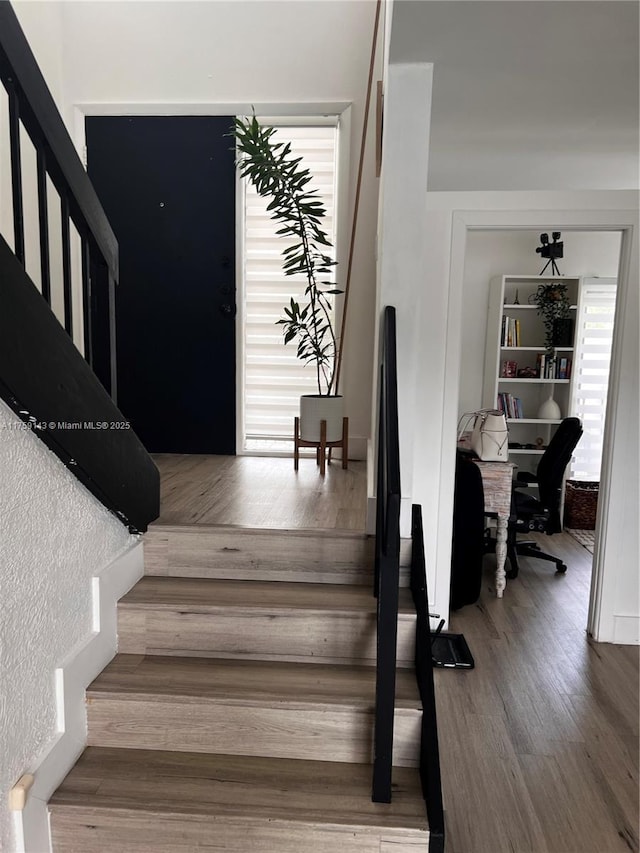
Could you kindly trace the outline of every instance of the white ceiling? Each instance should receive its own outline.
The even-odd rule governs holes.
[[[393,63],[422,61],[434,63],[434,79],[430,152],[429,185],[431,190],[540,189],[629,189],[638,187],[638,3],[613,0],[525,0],[508,2],[476,0],[395,0],[390,41],[390,59]]]

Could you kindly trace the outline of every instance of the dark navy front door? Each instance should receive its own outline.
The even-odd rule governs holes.
[[[118,404],[149,452],[235,454],[235,175],[233,141],[228,135],[234,118],[214,116],[146,117],[86,117],[88,172],[117,237],[120,249],[120,278],[116,293]]]

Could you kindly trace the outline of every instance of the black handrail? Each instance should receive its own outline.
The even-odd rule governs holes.
[[[149,455],[116,406],[115,315],[115,285],[118,274],[118,246],[102,207],[77,154],[10,3],[0,1],[0,79],[8,94],[9,132],[14,234],[13,251],[0,236],[0,396],[24,422],[67,466],[83,484],[131,530],[141,532],[159,515],[159,474]],[[36,152],[38,221],[41,285],[40,293],[26,272],[26,252],[22,171],[21,127],[28,133]],[[60,195],[64,329],[52,313],[47,179]],[[73,342],[71,225],[72,221],[80,237],[83,304],[84,358]]]
[[[116,397],[115,313],[98,310],[99,291],[104,290],[106,294],[99,305],[114,304],[114,291],[118,276],[118,248],[116,239],[48,88],[10,2],[0,2],[0,80],[8,93],[11,170],[14,231],[14,254],[25,265],[25,234],[20,126],[24,128],[34,146],[37,159],[39,242],[42,297],[50,303],[50,267],[46,181],[47,175],[60,196],[61,212],[61,240],[64,269],[64,325],[71,334],[71,244],[70,221],[74,224],[82,243],[83,269],[83,310],[91,315],[93,334],[109,344],[108,357],[95,365],[91,343],[92,335],[85,335],[85,358],[115,401]],[[88,274],[84,275],[85,255]],[[101,333],[101,323],[108,327]]]
[[[412,553],[410,586],[416,611],[415,671],[423,709],[421,728],[420,757],[420,774],[422,790],[426,805],[429,825],[429,853],[442,853],[444,849],[445,834],[435,696],[428,596],[426,576],[422,514],[420,505],[412,505]]]
[[[0,236],[0,396],[35,434],[52,450],[84,485],[132,531],[143,532],[159,513],[159,473],[145,449],[41,296],[7,243]]]
[[[395,311],[394,307],[386,307],[384,313],[382,338],[382,361],[380,374],[377,464],[376,532],[374,593],[377,597],[377,651],[374,750],[372,797],[373,802],[390,802],[395,699],[400,537],[400,484]]]

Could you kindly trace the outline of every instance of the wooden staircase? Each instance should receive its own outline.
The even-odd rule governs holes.
[[[416,614],[405,587],[400,594],[392,804],[371,802],[376,625],[369,539],[355,534],[155,525],[145,537],[145,577],[118,603],[119,653],[87,690],[89,746],[50,801],[53,847],[56,853],[231,851],[246,853],[414,853],[429,850],[429,833],[418,769],[422,709],[413,668]]]

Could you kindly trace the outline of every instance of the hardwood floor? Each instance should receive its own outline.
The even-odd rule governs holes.
[[[592,556],[567,534],[538,538],[541,545],[564,559],[570,568],[565,576],[556,575],[548,563],[522,558],[520,577],[509,582],[503,600],[494,598],[493,558],[487,558],[481,600],[464,608],[452,615],[451,630],[464,633],[477,665],[473,671],[437,671],[436,690],[447,829],[447,853],[610,853],[638,851],[638,647],[591,643],[585,634]]]
[[[366,462],[350,461],[348,470],[342,470],[340,461],[328,465],[325,477],[321,477],[314,459],[301,459],[299,471],[293,471],[293,460],[288,458],[237,456],[207,456],[158,454],[153,457],[161,475],[161,514],[158,522],[169,524],[230,524],[254,527],[283,528],[288,527],[338,529],[364,531],[366,519]]]

